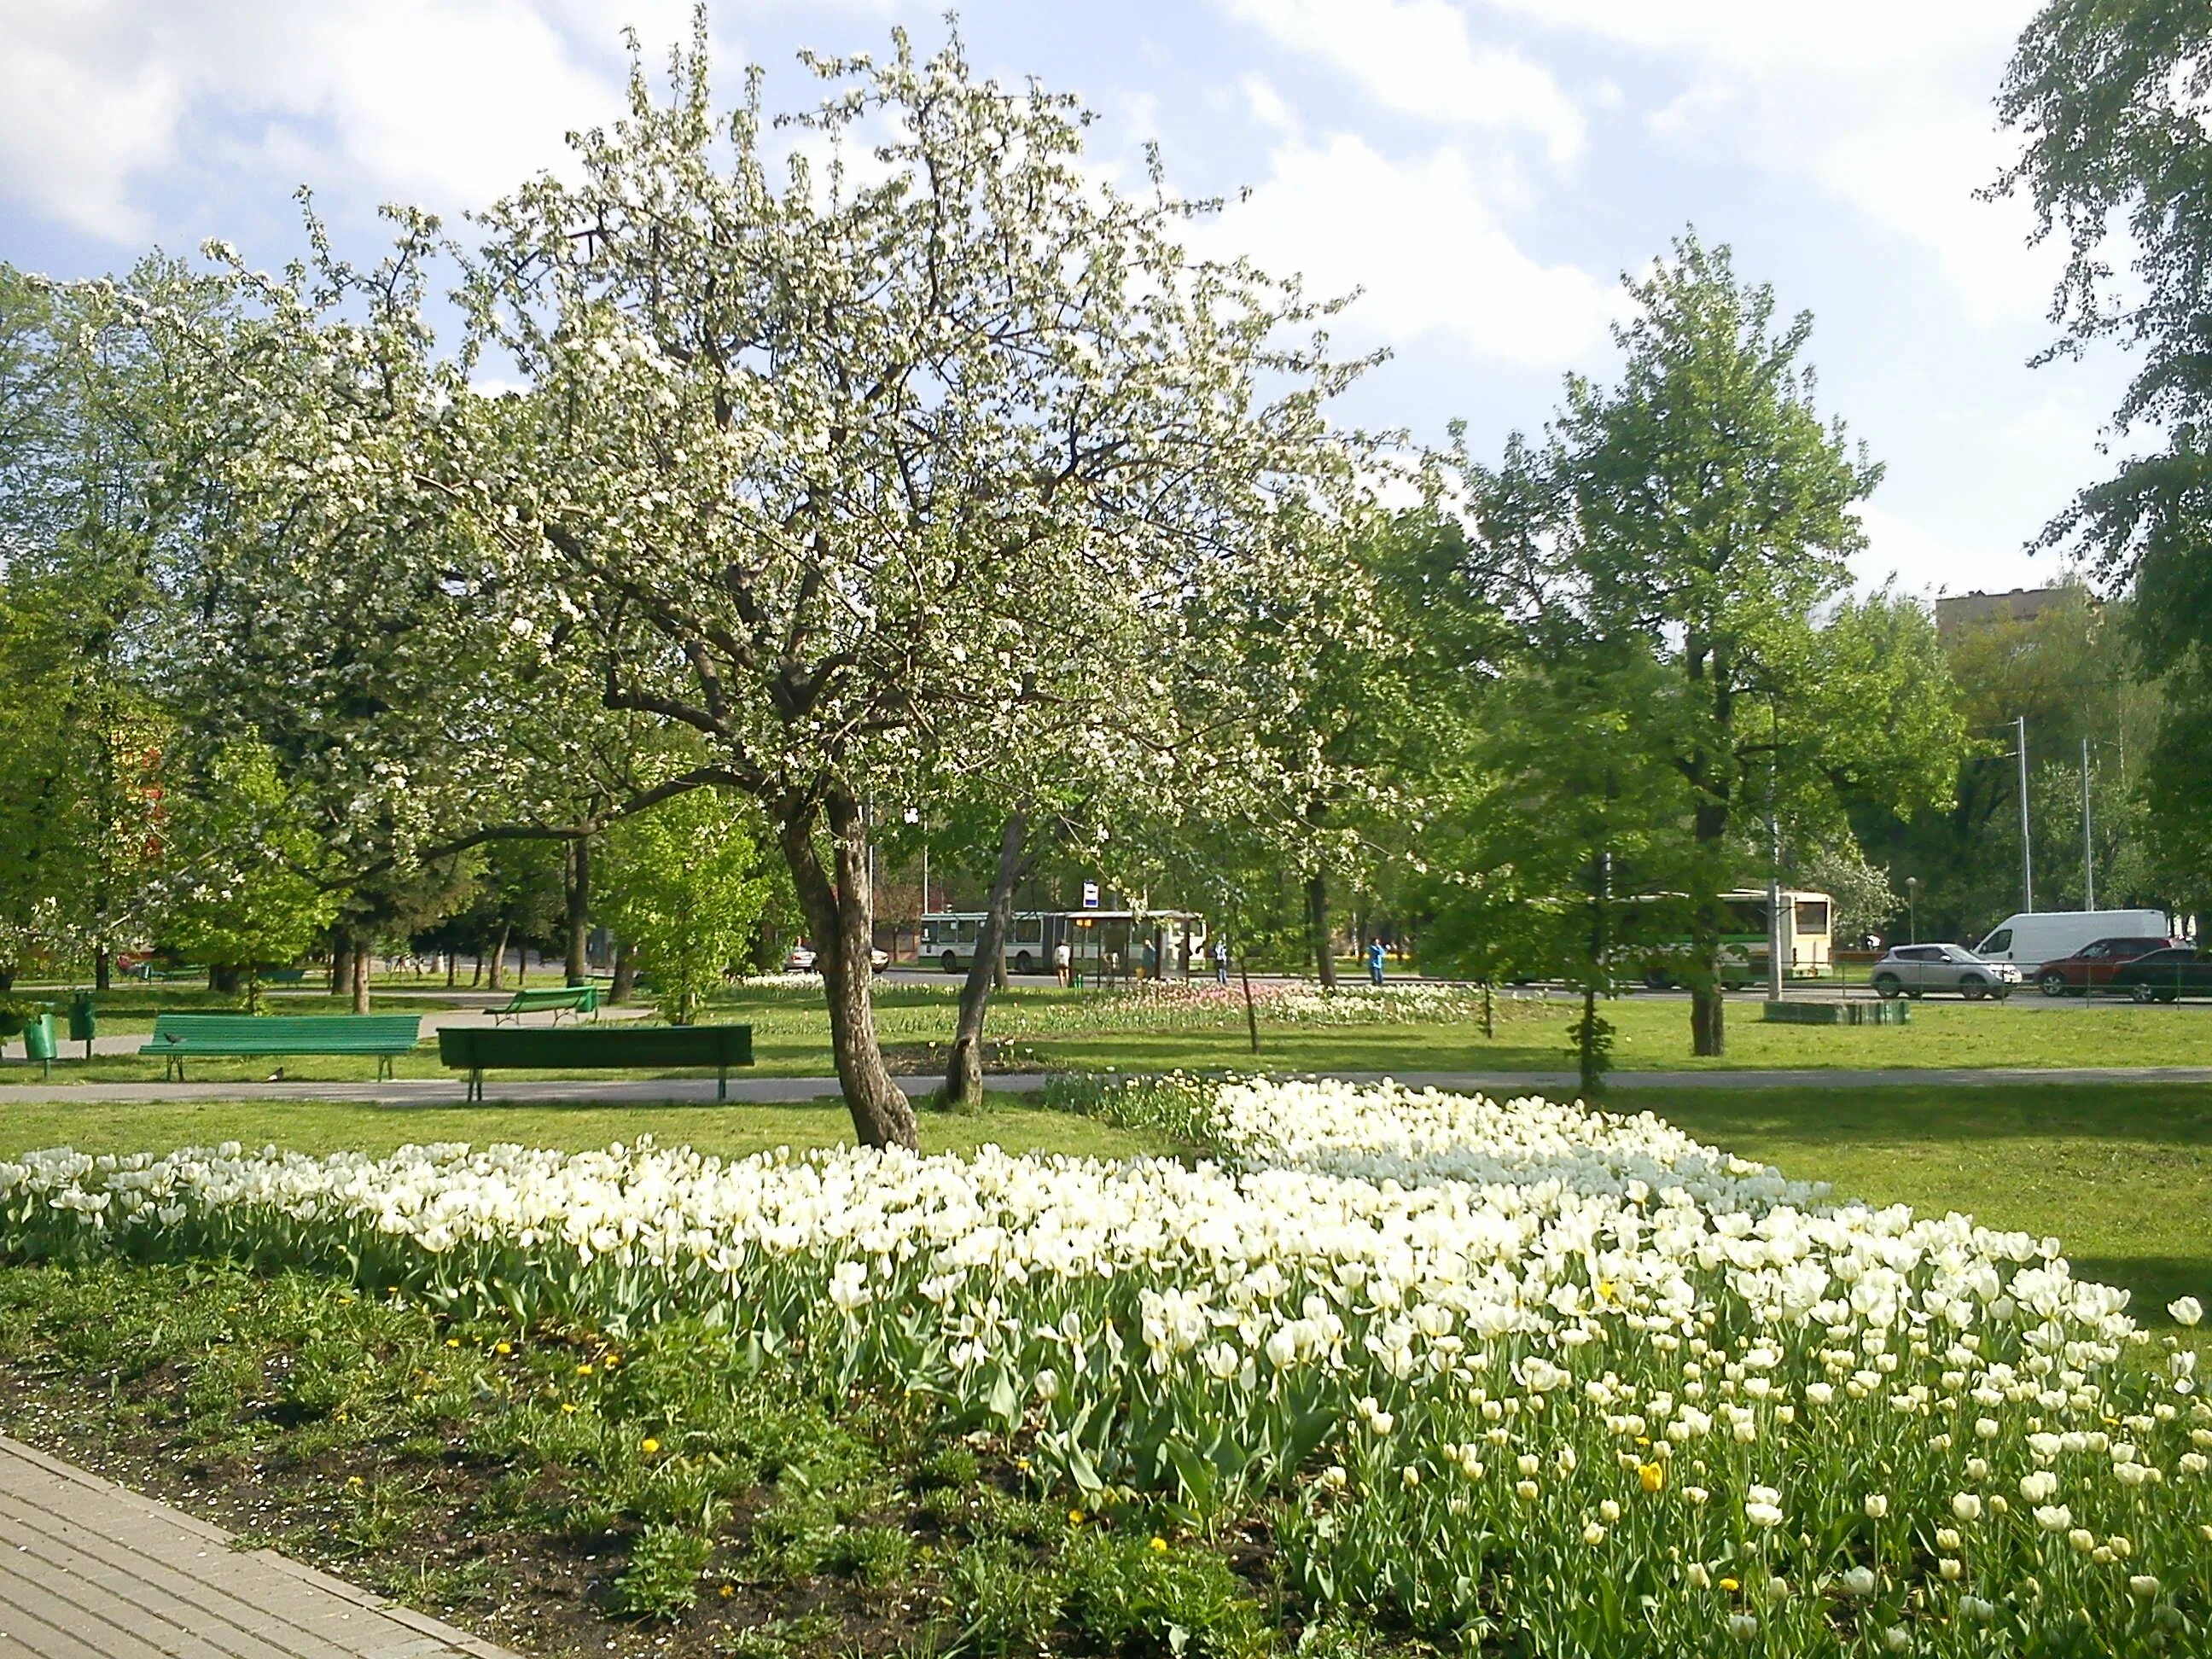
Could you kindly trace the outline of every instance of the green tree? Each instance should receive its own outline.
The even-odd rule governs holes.
[[[1668,919],[1637,896],[1674,890],[1681,854],[1676,776],[1635,725],[1639,701],[1665,694],[1668,669],[1644,649],[1571,638],[1540,642],[1483,695],[1455,775],[1442,780],[1417,886],[1426,913],[1422,946],[1425,964],[1482,980],[1559,979],[1583,1001],[1574,1035],[1582,1090],[1597,1093],[1609,1064],[1612,1030],[1599,1006],[1638,974],[1644,949],[1667,937]]]
[[[2140,365],[2113,419],[2119,436],[2148,434],[2154,441],[2124,455],[2110,477],[2086,488],[2042,535],[2045,545],[2080,547],[2109,589],[2133,591],[2130,620],[2147,674],[2161,679],[2165,715],[2148,770],[2157,787],[2145,797],[2168,891],[2179,901],[2212,896],[2212,851],[2203,826],[2212,818],[2212,355],[2206,351],[2206,318],[2212,313],[2212,131],[2203,115],[2212,88],[2212,11],[2170,0],[2051,0],[2022,32],[1997,101],[2002,121],[2024,140],[2021,154],[1995,189],[2027,196],[2038,215],[2039,238],[2062,240],[2067,258],[2052,308],[2062,331],[2044,358],[2076,357],[2098,342],[2118,342],[2137,355]]]
[[[1798,362],[1812,324],[1804,314],[1778,328],[1771,289],[1738,280],[1725,247],[1709,249],[1690,234],[1648,279],[1628,284],[1637,314],[1614,332],[1626,362],[1615,386],[1572,376],[1544,459],[1557,512],[1555,543],[1539,550],[1546,605],[1615,659],[1640,647],[1668,671],[1634,712],[1634,728],[1674,773],[1687,848],[1692,1051],[1717,1055],[1725,1044],[1719,958],[1728,915],[1720,896],[1737,872],[1743,833],[1769,812],[1832,811],[1835,780],[1846,775],[1897,801],[1942,798],[1959,737],[1942,683],[1917,677],[1923,663],[1884,658],[1875,645],[1894,634],[1893,613],[1847,606],[1825,628],[1820,617],[1849,584],[1845,557],[1864,542],[1854,507],[1875,488],[1881,471],[1814,412],[1813,374]]]
[[[761,848],[745,815],[718,791],[691,792],[623,821],[608,832],[602,894],[605,921],[635,951],[640,969],[649,976],[655,1005],[672,1024],[690,1024],[750,940],[772,892]]]
[[[260,967],[287,963],[313,946],[333,919],[340,900],[311,873],[320,851],[317,836],[285,791],[272,753],[248,739],[234,739],[214,751],[196,790],[168,804],[167,832],[169,858],[159,927],[160,939],[190,958],[242,975],[252,1006],[258,1007]]]
[[[0,967],[27,947],[92,962],[96,982],[104,989],[113,951],[143,936],[168,719],[149,684],[169,609],[159,577],[186,495],[149,440],[175,407],[175,394],[143,349],[113,288],[59,289],[0,264],[0,774],[9,781],[0,810]],[[204,317],[215,303],[211,289],[151,260],[137,276],[163,286],[179,314]]]

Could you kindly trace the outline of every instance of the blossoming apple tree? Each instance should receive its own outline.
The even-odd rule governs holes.
[[[890,59],[808,59],[830,90],[816,106],[771,120],[753,88],[728,114],[711,102],[703,40],[674,62],[665,101],[634,69],[628,117],[577,140],[579,178],[536,179],[488,212],[465,285],[479,372],[519,373],[526,389],[473,405],[450,487],[496,538],[499,564],[485,586],[584,694],[611,709],[647,713],[704,741],[707,778],[763,804],[820,952],[840,1079],[863,1140],[912,1143],[912,1111],[881,1061],[869,1000],[871,815],[1030,775],[1042,755],[1073,769],[1171,762],[1146,739],[1153,712],[1169,703],[1192,593],[1297,561],[1299,544],[1268,532],[1286,499],[1323,511],[1352,488],[1352,453],[1323,420],[1323,403],[1358,370],[1299,335],[1332,309],[1242,264],[1194,258],[1178,238],[1198,207],[1170,197],[1158,175],[1134,198],[1085,171],[1085,115],[1069,98],[974,78],[956,40],[925,60],[900,36]]]

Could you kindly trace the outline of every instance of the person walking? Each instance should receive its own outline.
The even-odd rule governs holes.
[[[1053,958],[1055,978],[1059,986],[1064,988],[1070,985],[1072,975],[1072,947],[1064,939],[1054,946]]]
[[[1146,939],[1143,948],[1143,976],[1146,979],[1157,981],[1160,977],[1161,956],[1156,934]]]
[[[1386,948],[1380,938],[1371,940],[1366,954],[1367,963],[1370,983],[1378,987],[1385,983]]]
[[[1225,986],[1229,983],[1229,952],[1224,936],[1218,936],[1213,942],[1212,951],[1217,984]]]

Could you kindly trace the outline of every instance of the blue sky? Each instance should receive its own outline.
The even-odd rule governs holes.
[[[2105,467],[2095,448],[2125,366],[2112,356],[2031,370],[2026,362],[2046,340],[2053,253],[2027,249],[2025,209],[1972,199],[2005,157],[1990,103],[2032,0],[1225,0],[1048,5],[1001,0],[962,7],[960,26],[980,70],[1077,91],[1098,112],[1097,159],[1133,176],[1144,141],[1160,142],[1172,184],[1189,195],[1249,191],[1209,234],[1325,289],[1364,289],[1338,332],[1394,354],[1347,401],[1348,416],[1437,441],[1456,416],[1486,453],[1511,428],[1540,426],[1569,368],[1607,374],[1621,270],[1642,267],[1686,224],[1735,246],[1740,270],[1775,283],[1784,310],[1811,309],[1821,398],[1889,467],[1869,509],[1863,578],[1952,592],[2046,581],[2057,566],[2021,550],[2046,517]],[[68,276],[119,268],[154,244],[182,252],[216,234],[271,265],[299,246],[291,191],[309,183],[349,252],[374,252],[378,203],[401,198],[453,214],[562,159],[562,132],[613,113],[623,66],[618,31],[635,23],[656,58],[688,29],[689,0],[0,0],[0,258]],[[769,67],[772,99],[804,95],[794,51],[880,51],[894,22],[934,45],[943,8],[883,0],[719,0],[711,15],[726,86],[745,59]]]

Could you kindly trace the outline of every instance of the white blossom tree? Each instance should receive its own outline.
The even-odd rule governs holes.
[[[975,80],[956,42],[923,61],[901,36],[890,60],[808,59],[831,89],[819,106],[769,122],[754,91],[726,117],[711,104],[702,32],[660,103],[635,70],[627,118],[580,140],[580,181],[539,179],[490,211],[469,284],[477,349],[518,368],[530,390],[483,407],[471,475],[486,521],[504,525],[505,588],[538,597],[538,635],[611,709],[647,712],[703,738],[719,781],[762,802],[820,951],[840,1080],[864,1141],[913,1143],[912,1111],[881,1062],[868,996],[870,812],[1032,777],[1042,756],[1073,771],[1166,775],[1172,681],[1191,592],[1299,557],[1268,526],[1285,498],[1322,505],[1351,486],[1352,454],[1324,422],[1322,404],[1357,370],[1292,335],[1332,310],[1248,268],[1194,258],[1176,239],[1193,211],[1154,180],[1141,201],[1122,196],[1082,171],[1083,113],[1069,98]]]
[[[206,535],[201,663],[252,665],[257,731],[289,722],[299,764],[345,814],[356,862],[428,858],[500,835],[584,835],[690,787],[733,788],[759,801],[819,950],[840,1080],[863,1141],[913,1145],[914,1115],[881,1060],[869,997],[871,816],[999,794],[1018,811],[1054,778],[1143,793],[1249,766],[1237,699],[1208,693],[1195,721],[1181,705],[1178,666],[1206,653],[1212,592],[1294,592],[1333,580],[1314,538],[1275,533],[1286,508],[1326,519],[1355,495],[1361,444],[1328,427],[1324,404],[1364,365],[1330,358],[1321,303],[1241,264],[1195,258],[1178,238],[1202,204],[1170,196],[1158,173],[1132,198],[1086,171],[1075,100],[974,78],[956,40],[924,60],[899,36],[890,60],[806,58],[828,90],[816,105],[771,119],[755,77],[732,112],[710,100],[703,9],[662,100],[635,63],[627,117],[578,139],[574,179],[537,178],[484,213],[464,264],[465,349],[441,358],[426,319],[426,272],[441,233],[428,216],[401,211],[398,250],[373,270],[345,265],[315,228],[313,257],[272,277],[228,260],[244,319],[222,339],[174,328],[173,357],[203,389],[191,439],[222,484]],[[632,776],[604,776],[607,733],[631,733]]]

